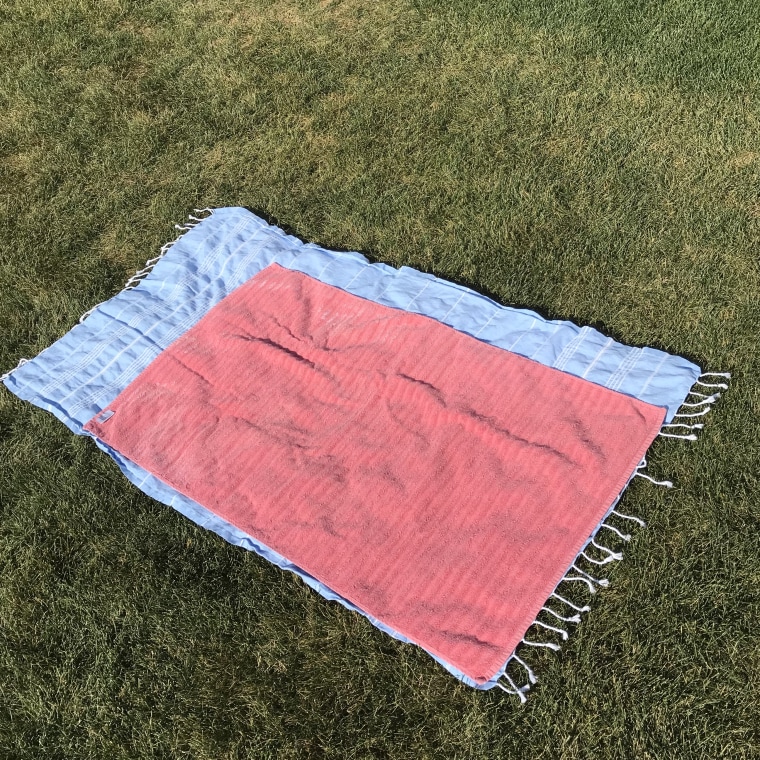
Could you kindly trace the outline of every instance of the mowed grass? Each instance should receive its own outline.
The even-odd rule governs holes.
[[[648,519],[609,574],[611,582],[560,653],[530,652],[541,679],[526,707],[497,690],[479,694],[456,681],[418,649],[398,643],[254,555],[235,548],[133,489],[104,455],[45,413],[0,390],[0,757],[5,758],[596,758],[760,758],[760,550],[758,346],[760,311],[760,5],[752,1],[514,0],[504,2],[227,0],[116,2],[112,0],[0,0],[0,370],[34,355],[70,329],[84,310],[116,293],[194,207],[243,205],[267,214],[304,238],[448,277],[501,300],[591,325],[631,345],[653,345],[735,375],[696,443],[658,440],[650,455],[650,472],[676,481],[671,492],[637,480],[625,495],[620,509]]]

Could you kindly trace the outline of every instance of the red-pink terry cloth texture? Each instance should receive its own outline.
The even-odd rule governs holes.
[[[272,264],[227,297],[148,366],[86,429],[153,474],[298,565],[340,595],[482,684],[497,674],[640,461],[663,422],[664,410],[478,341],[432,319],[380,305]]]

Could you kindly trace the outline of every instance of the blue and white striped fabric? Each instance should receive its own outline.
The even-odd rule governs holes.
[[[13,392],[51,411],[79,434],[84,423],[106,406],[165,348],[192,326],[216,303],[271,262],[309,274],[324,282],[379,303],[427,315],[486,342],[655,405],[667,407],[666,423],[670,421],[700,373],[700,368],[685,359],[655,349],[627,347],[589,327],[580,328],[568,321],[548,321],[532,311],[504,307],[473,291],[407,267],[397,270],[382,264],[370,264],[361,254],[330,251],[298,240],[242,208],[219,209],[178,240],[136,289],[125,291],[97,307],[89,317],[29,363],[15,371],[6,384]]]
[[[53,413],[76,434],[83,434],[83,425],[108,405],[155,357],[203,317],[213,305],[272,262],[307,274],[359,296],[390,306],[429,316],[488,343],[667,409],[666,422],[670,422],[700,374],[700,368],[684,359],[652,348],[632,348],[613,341],[590,327],[580,328],[567,321],[548,321],[532,311],[504,307],[471,290],[406,267],[397,270],[382,264],[370,264],[361,254],[330,251],[298,240],[242,208],[220,208],[181,237],[136,288],[124,291],[94,309],[90,316],[34,359],[13,371],[4,382],[15,395]],[[156,500],[168,504],[201,526],[215,531],[230,543],[255,551],[282,568],[295,572],[322,595],[366,615],[276,553],[177,492],[98,441],[132,482]],[[401,640],[407,639],[371,617],[374,625]],[[474,687],[475,683],[436,657],[450,672]],[[477,688],[491,688],[496,679]]]

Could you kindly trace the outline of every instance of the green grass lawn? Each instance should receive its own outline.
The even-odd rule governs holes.
[[[541,679],[525,708],[498,690],[480,694],[457,682],[420,650],[391,640],[359,616],[320,598],[297,579],[211,534],[135,490],[91,441],[74,436],[51,416],[0,390],[0,758],[79,758],[517,758],[760,758],[760,433],[760,3],[756,0],[502,0],[325,0],[319,3],[291,0],[0,0],[0,371],[40,351],[72,327],[83,311],[116,293],[194,207],[244,205],[267,214],[304,238],[459,281],[505,302],[595,326],[624,343],[659,347],[735,376],[695,444],[658,439],[650,455],[650,473],[675,480],[672,492],[636,480],[620,508],[649,520],[610,572],[611,582],[560,653],[530,652]]]

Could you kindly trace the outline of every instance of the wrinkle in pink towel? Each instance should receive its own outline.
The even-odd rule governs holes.
[[[86,429],[147,470],[292,561],[345,598],[481,683],[493,677],[514,649],[596,525],[625,484],[663,423],[664,410],[485,344],[429,318],[379,305],[273,264],[232,293],[157,358],[106,410],[88,423]]]

